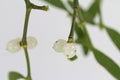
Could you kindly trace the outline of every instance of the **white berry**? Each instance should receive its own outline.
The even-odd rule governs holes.
[[[73,58],[76,54],[76,44],[74,43],[67,43],[67,44],[63,46],[63,54],[68,58]]]
[[[56,52],[63,52],[63,46],[68,42],[64,41],[66,40],[60,39],[58,40],[54,43],[53,48]]]
[[[35,38],[31,36],[27,37],[27,47],[31,49],[32,48],[36,47],[37,43],[38,43],[36,39],[37,38]]]
[[[21,48],[20,43],[21,39],[20,38],[16,38],[16,39],[9,41],[7,45],[7,50],[12,53],[14,53],[18,52]]]

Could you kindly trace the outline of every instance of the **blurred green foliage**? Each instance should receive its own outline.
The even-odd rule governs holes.
[[[82,6],[79,5],[79,9],[78,13],[79,12],[77,16],[78,20],[79,19],[79,17],[81,22],[80,22],[76,20],[75,28],[75,32],[77,35],[76,43],[80,44],[82,47],[85,55],[88,55],[88,52],[91,51],[92,51],[95,57],[97,62],[102,66],[113,76],[118,80],[120,80],[120,66],[117,65],[112,59],[107,56],[102,52],[95,48],[91,42],[89,35],[89,33],[87,31],[86,26],[82,25],[82,22],[86,22],[86,24],[88,24],[97,25],[101,30],[101,28],[106,30],[111,39],[118,49],[120,50],[120,33],[117,31],[113,29],[108,27],[103,23],[102,19],[101,8],[101,4],[102,0],[94,0],[94,1],[86,11]],[[69,4],[69,6],[72,10],[74,6],[73,5],[73,0],[66,0],[66,3],[65,3],[61,0],[41,0],[48,3],[53,6],[65,11],[69,14],[70,14],[71,19],[73,17],[72,14],[73,14],[72,11],[69,10],[65,5],[65,4]],[[94,20],[97,14],[99,18],[100,19],[98,24]]]

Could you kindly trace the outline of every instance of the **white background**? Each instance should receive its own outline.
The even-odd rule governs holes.
[[[28,35],[36,37],[39,43],[37,47],[31,50],[29,50],[29,54],[31,63],[32,76],[33,80],[117,80],[111,76],[104,68],[97,63],[92,54],[92,52],[90,52],[89,56],[85,57],[83,54],[82,50],[78,45],[77,48],[77,54],[79,57],[76,61],[72,62],[68,61],[63,55],[55,52],[52,48],[53,43],[58,39],[67,39],[69,32],[71,24],[71,20],[64,11],[58,9],[51,6],[49,6],[50,10],[47,12],[35,10],[33,10],[30,17]],[[23,50],[15,54],[10,53],[6,50],[6,46],[7,42],[14,38],[21,37],[22,35],[23,27],[24,23],[25,7],[24,0],[0,0],[0,80],[8,80],[8,72],[13,71],[17,71],[23,74],[24,75],[26,75],[26,64]],[[94,44],[98,49],[103,51],[104,52],[115,61],[120,67],[120,53],[111,41],[108,36],[104,30],[101,31],[97,26],[88,25],[88,30]],[[105,24],[116,29],[119,33],[120,31],[120,4],[120,0],[104,0],[103,3],[102,8],[104,20]],[[86,8],[90,5],[87,5],[92,2],[92,0],[79,0],[81,5]],[[47,4],[37,0],[31,0],[36,4],[40,5]]]

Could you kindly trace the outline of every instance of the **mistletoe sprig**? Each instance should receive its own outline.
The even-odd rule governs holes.
[[[114,77],[118,80],[120,80],[120,65],[119,67],[117,63],[107,56],[101,51],[95,48],[91,41],[90,36],[89,38],[89,34],[86,28],[86,24],[89,23],[87,24],[97,25],[101,30],[105,29],[113,42],[120,51],[120,33],[111,28],[110,28],[104,24],[102,17],[101,10],[101,4],[102,0],[94,0],[94,1],[91,5],[87,10],[83,9],[80,5],[78,0],[66,0],[67,4],[69,4],[69,8],[70,6],[72,10],[73,8],[73,13],[69,10],[70,9],[65,6],[63,1],[61,0],[41,0],[48,3],[54,6],[67,12],[73,20],[72,19],[72,23],[75,24],[71,27],[72,31],[71,30],[72,35],[72,40],[73,40],[73,33],[75,32],[77,35],[77,40],[76,38],[75,42],[81,45],[83,49],[85,55],[88,55],[89,51],[92,51],[95,58],[98,63],[102,66]],[[56,44],[61,44],[61,45],[57,46],[61,48],[61,52],[62,51],[64,47],[63,45],[64,41],[58,40]],[[99,23],[96,23],[94,20],[96,16],[97,14],[99,18]],[[55,47],[55,49],[58,53],[59,52],[56,48],[58,47]],[[71,36],[68,38],[68,41],[68,43],[70,39],[71,37]],[[78,19],[76,20],[75,21],[75,16]],[[73,27],[74,25],[74,29]],[[62,41],[62,44],[61,43]],[[62,49],[61,47],[62,46]]]
[[[26,10],[25,21],[24,26],[22,40],[21,38],[17,38],[12,40],[8,42],[7,49],[9,51],[13,53],[14,53],[18,52],[21,48],[21,46],[24,50],[25,55],[26,59],[27,67],[27,76],[26,77],[21,74],[17,72],[13,71],[9,73],[9,80],[16,80],[20,79],[27,80],[32,80],[31,72],[30,63],[28,52],[28,48],[34,48],[37,44],[37,40],[33,37],[31,36],[27,37],[28,24],[30,15],[32,9],[41,10],[47,11],[48,10],[48,6],[39,6],[32,3],[28,0],[24,0],[26,5]]]
[[[93,25],[97,25],[101,30],[104,29],[105,29],[115,45],[120,51],[120,33],[119,33],[113,29],[112,29],[105,25],[102,19],[101,8],[101,0],[94,0],[94,1],[88,9],[89,10],[84,10],[80,5],[78,0],[67,0],[67,2],[73,11],[71,11],[66,7],[62,1],[63,0],[42,0],[49,3],[56,7],[57,7],[67,12],[72,19],[72,21],[70,33],[68,37],[68,40],[65,40],[61,39],[57,40],[53,46],[53,49],[57,52],[63,53],[69,60],[73,60],[77,59],[76,48],[76,43],[80,44],[83,48],[84,54],[87,55],[89,54],[89,51],[92,51],[95,58],[98,63],[102,66],[114,77],[118,80],[120,80],[120,66],[113,61],[112,59],[107,56],[101,51],[95,48],[95,47],[92,43],[87,30],[86,24],[88,23]],[[48,10],[48,6],[39,6],[34,4],[29,1],[31,0],[24,0],[26,5],[26,12],[24,26],[22,38],[17,38],[10,41],[7,46],[7,50],[14,53],[19,51],[22,47],[23,49],[25,54],[27,66],[27,76],[23,76],[23,75],[17,72],[13,71],[9,73],[9,80],[16,80],[20,79],[27,80],[32,80],[31,70],[30,66],[30,62],[28,52],[28,48],[33,48],[37,45],[37,41],[34,37],[30,36],[27,36],[28,25],[30,14],[32,10],[32,9],[41,10],[47,11]],[[99,17],[99,21],[97,24],[94,20],[94,19],[96,16],[97,14]],[[77,35],[77,39],[75,41],[74,37],[74,33],[78,34]]]

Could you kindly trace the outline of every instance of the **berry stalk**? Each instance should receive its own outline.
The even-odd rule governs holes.
[[[68,41],[66,42],[70,43],[74,42],[74,38],[73,40],[74,36],[74,30],[76,17],[77,10],[77,6],[78,0],[74,0],[73,3],[73,15],[71,28],[70,33],[68,39]]]

